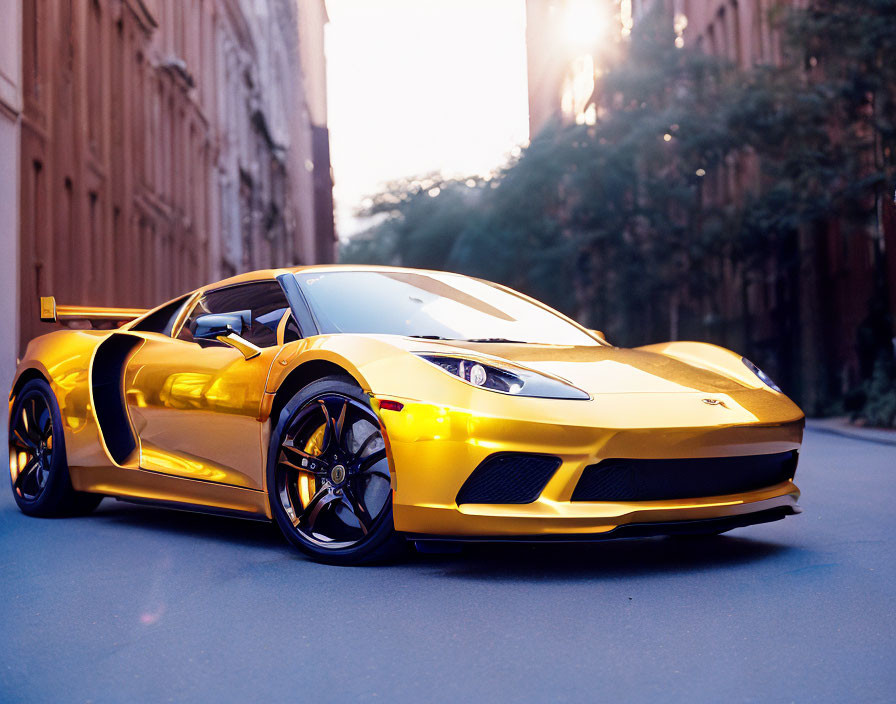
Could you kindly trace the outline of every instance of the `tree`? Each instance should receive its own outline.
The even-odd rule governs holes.
[[[343,250],[343,260],[382,262],[453,270],[505,283],[552,304],[586,324],[603,328],[621,345],[683,336],[711,340],[772,360],[772,368],[810,402],[815,413],[843,396],[836,370],[823,353],[827,331],[806,321],[824,310],[824,281],[807,275],[824,244],[822,223],[836,220],[850,223],[878,243],[877,289],[857,345],[863,358],[862,380],[852,402],[859,414],[865,406],[879,408],[874,422],[896,422],[887,409],[896,408],[890,313],[880,244],[883,212],[894,189],[894,90],[896,79],[896,4],[891,0],[815,0],[808,9],[785,12],[775,19],[785,32],[788,60],[776,67],[759,66],[747,72],[691,48],[676,48],[670,21],[661,11],[638,23],[622,58],[604,74],[596,90],[599,119],[595,125],[554,125],[534,138],[522,154],[490,179],[444,180],[432,175],[394,184],[375,197],[365,213],[382,218],[370,231],[353,239]],[[746,304],[751,286],[767,281],[771,270],[781,300],[772,337],[755,330]],[[726,190],[726,176],[736,169],[754,176],[734,193]]]

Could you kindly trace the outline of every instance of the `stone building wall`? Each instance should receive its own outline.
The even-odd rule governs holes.
[[[36,321],[39,295],[53,295],[62,303],[148,307],[207,282],[244,270],[333,260],[333,231],[318,233],[316,222],[328,214],[315,213],[314,150],[299,40],[301,22],[326,22],[326,15],[302,14],[295,0],[31,0],[22,5],[22,84],[24,99],[21,128],[19,258],[20,348],[32,337],[52,328]]]

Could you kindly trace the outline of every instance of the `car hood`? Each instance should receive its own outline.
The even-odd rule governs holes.
[[[502,343],[472,343],[456,341],[437,341],[402,338],[402,347],[411,352],[472,355],[499,362],[503,360],[540,372],[563,379],[590,393],[733,393],[750,389],[764,388],[761,383],[751,384],[734,371],[729,375],[722,369],[705,367],[691,361],[687,362],[655,351],[604,346],[568,346]]]

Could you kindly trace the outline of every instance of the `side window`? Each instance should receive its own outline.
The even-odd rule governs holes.
[[[188,316],[178,335],[178,339],[192,342],[197,318],[205,314],[214,313],[218,314],[246,310],[251,310],[251,325],[242,331],[242,337],[260,347],[269,347],[277,344],[277,329],[281,320],[289,311],[289,305],[279,284],[275,280],[255,283],[239,284],[208,292],[201,297]]]
[[[301,339],[301,334],[299,328],[292,315],[290,314],[286,323],[283,342],[286,343]]]
[[[154,311],[146,315],[131,328],[133,331],[153,332],[170,335],[174,324],[179,313],[189,297],[189,294],[166,304]]]

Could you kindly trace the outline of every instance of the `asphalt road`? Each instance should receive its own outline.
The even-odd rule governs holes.
[[[502,701],[756,701],[761,702],[894,701],[896,686],[896,448],[809,431],[797,477],[805,513],[776,523],[742,529],[708,542],[687,543],[659,538],[576,546],[487,546],[456,555],[423,555],[395,567],[337,568],[310,563],[292,551],[270,525],[138,507],[107,499],[91,518],[35,520],[19,514],[6,487],[0,493],[0,645],[0,701]]]

